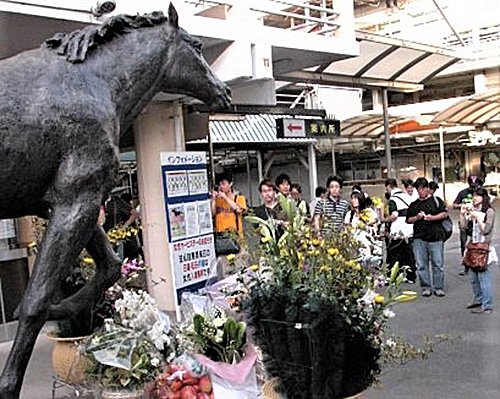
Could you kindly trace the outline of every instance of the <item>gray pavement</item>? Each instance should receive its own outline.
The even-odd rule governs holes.
[[[372,388],[365,393],[364,399],[429,399],[433,398],[456,399],[467,399],[500,398],[500,309],[499,305],[492,314],[472,314],[465,307],[471,300],[471,289],[468,277],[459,276],[460,254],[460,244],[458,234],[456,230],[445,246],[445,273],[446,297],[440,298],[433,296],[427,298],[423,297],[411,302],[400,304],[395,309],[396,315],[391,326],[392,332],[403,337],[413,344],[421,344],[424,336],[431,337],[441,334],[456,336],[456,340],[438,345],[426,360],[414,360],[404,365],[393,365],[385,367],[380,378],[381,386]],[[496,304],[500,303],[500,269],[497,265],[492,271],[493,283],[495,290]],[[500,202],[496,207],[497,218],[493,242],[498,251],[500,247]],[[408,289],[418,289],[418,285],[408,285]]]
[[[424,336],[431,337],[441,334],[451,335],[457,337],[454,341],[438,345],[435,352],[425,360],[415,360],[403,365],[393,365],[385,367],[380,378],[381,386],[369,389],[364,395],[364,399],[465,399],[500,398],[500,306],[491,315],[473,314],[464,308],[471,300],[471,288],[467,277],[459,276],[460,252],[457,231],[445,245],[446,297],[440,298],[433,296],[398,305],[395,310],[396,316],[391,325],[392,331],[414,344],[421,344]],[[39,337],[27,371],[21,399],[50,399],[52,394],[51,342],[42,333]],[[493,243],[500,251],[500,204],[496,204],[497,220]],[[500,299],[500,267],[493,268],[493,277],[497,303]],[[10,348],[10,343],[2,343],[0,347],[0,367],[2,367]],[[62,388],[56,391],[56,398],[74,397],[69,390]],[[418,290],[418,285],[409,285],[405,288]]]

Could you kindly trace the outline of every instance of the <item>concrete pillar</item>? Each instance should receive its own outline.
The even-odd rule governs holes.
[[[383,111],[383,101],[382,90],[380,89],[374,89],[371,91],[372,95],[372,102],[373,106],[372,107],[374,112],[382,113]]]
[[[172,282],[172,274],[167,234],[166,217],[162,183],[160,152],[184,150],[185,146],[183,134],[175,131],[183,126],[177,118],[182,118],[182,110],[177,109],[181,106],[164,103],[151,103],[137,118],[134,124],[135,145],[137,154],[139,197],[141,208],[141,215],[143,227],[145,260],[150,267],[149,279],[148,283],[151,295],[155,298],[160,308],[169,312],[175,310],[175,293]]]
[[[308,168],[309,176],[310,198],[311,200],[315,198],[315,190],[318,184],[316,156],[315,151],[314,144],[310,144],[308,147],[308,158],[309,170]]]

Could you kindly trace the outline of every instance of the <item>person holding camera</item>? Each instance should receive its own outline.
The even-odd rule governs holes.
[[[216,233],[222,233],[230,231],[235,231],[241,238],[243,235],[243,215],[247,209],[246,198],[240,194],[236,194],[233,190],[233,179],[230,173],[226,172],[216,176],[216,181],[217,187],[212,193],[212,201],[211,203],[215,226],[214,227]]]
[[[490,199],[486,189],[480,187],[474,192],[471,206],[465,206],[461,208],[460,217],[460,224],[465,225],[472,222],[472,230],[469,242],[476,243],[490,243],[492,238],[495,218],[495,212],[490,203]],[[473,313],[482,313],[487,314],[492,313],[494,296],[490,271],[490,265],[499,261],[498,259],[495,247],[490,245],[489,249],[487,265],[484,269],[480,269],[470,268],[468,274],[472,286],[473,296],[473,302],[466,307]]]
[[[466,209],[470,210],[472,207],[472,201],[473,195],[476,189],[482,186],[482,181],[476,176],[472,175],[467,178],[468,187],[460,191],[455,199],[453,203],[453,209],[460,209],[465,211]],[[467,241],[472,233],[472,221],[469,220],[467,223],[463,224],[459,222],[460,240],[461,257],[463,258]],[[464,276],[468,273],[468,269],[464,267],[459,273],[459,275]]]

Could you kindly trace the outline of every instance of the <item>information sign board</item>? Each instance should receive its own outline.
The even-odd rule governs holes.
[[[210,276],[210,268],[214,263],[216,258],[214,244],[213,228],[208,185],[207,161],[205,152],[166,152],[161,154],[162,177],[166,214],[167,234],[169,245],[172,270],[172,280],[177,298],[177,313],[181,300],[181,296],[184,291],[195,291],[205,286],[207,280]]]

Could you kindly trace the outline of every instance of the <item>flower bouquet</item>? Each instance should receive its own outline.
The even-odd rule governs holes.
[[[208,301],[203,313],[195,313],[180,325],[177,336],[178,350],[193,355],[199,363],[207,369],[212,380],[215,398],[251,398],[258,394],[255,376],[256,353],[251,345],[246,342],[246,323],[238,321]]]
[[[300,216],[292,217],[279,240],[272,234],[273,227],[269,222],[252,217],[251,222],[259,223],[262,236],[263,251],[259,265],[251,266],[243,275],[249,290],[243,304],[256,343],[262,351],[264,366],[270,378],[277,377],[288,399],[343,398],[359,393],[370,385],[380,371],[379,361],[381,357],[384,339],[384,326],[393,313],[389,308],[391,304],[402,299],[399,287],[405,277],[398,273],[397,267],[392,269],[390,279],[363,266],[359,241],[346,232],[323,239],[316,238],[309,224]]]
[[[88,372],[89,380],[105,390],[118,391],[142,391],[147,383],[151,383],[161,371],[161,367],[165,361],[171,360],[175,355],[173,347],[173,341],[170,335],[170,324],[167,316],[159,312],[153,299],[144,291],[123,290],[122,298],[115,301],[115,309],[116,313],[113,319],[107,319],[104,328],[94,333],[85,341],[84,350],[91,363]]]

